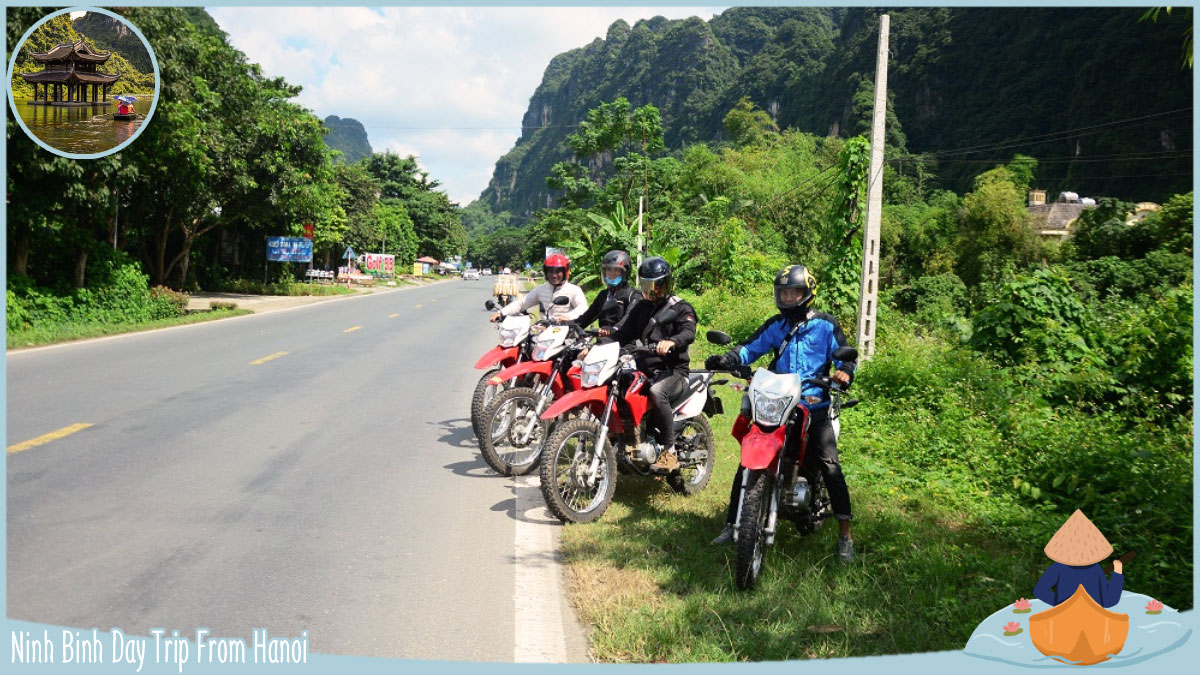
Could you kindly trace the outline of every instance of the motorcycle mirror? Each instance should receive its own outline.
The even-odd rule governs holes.
[[[724,345],[732,342],[731,336],[721,331],[711,330],[706,333],[707,340],[711,343],[719,345]]]
[[[673,309],[662,313],[656,317],[658,324],[668,324],[674,321],[678,317],[678,313]]]
[[[846,362],[857,361],[858,357],[858,353],[855,348],[848,346],[843,346],[834,350],[832,355],[835,360]]]
[[[554,299],[553,302],[554,305],[562,306],[570,304],[570,298],[563,296],[559,296]]]
[[[498,308],[493,300],[490,299],[485,302],[485,308],[494,311]]]
[[[852,408],[859,403],[859,399],[852,399],[841,404],[841,408],[844,409]]]

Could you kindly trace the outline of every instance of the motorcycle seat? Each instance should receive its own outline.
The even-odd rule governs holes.
[[[695,373],[689,373],[688,382],[688,386],[677,396],[671,398],[671,406],[676,409],[685,402],[693,393],[699,389],[700,384],[703,380],[703,375]]]

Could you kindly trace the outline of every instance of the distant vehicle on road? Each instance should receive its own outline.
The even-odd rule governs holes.
[[[486,276],[491,276],[492,272],[491,268],[483,268],[482,274]]]
[[[480,274],[478,270],[473,268],[468,268],[463,271],[462,276],[462,280],[480,280]]]

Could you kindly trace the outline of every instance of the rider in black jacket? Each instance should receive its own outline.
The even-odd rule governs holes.
[[[602,275],[605,287],[591,303],[585,313],[574,322],[579,326],[585,328],[598,318],[601,336],[608,336],[629,313],[630,308],[643,299],[642,293],[628,284],[631,272],[632,262],[628,253],[620,249],[607,252],[601,261]]]
[[[635,304],[622,324],[613,331],[612,336],[624,345],[639,339],[646,343],[658,342],[655,352],[638,356],[639,370],[646,374],[652,384],[649,392],[651,401],[650,420],[656,431],[657,447],[648,441],[639,445],[638,452],[644,457],[657,456],[654,467],[670,471],[679,467],[674,448],[675,433],[671,400],[684,392],[688,384],[689,360],[688,347],[696,337],[697,313],[689,303],[672,294],[672,273],[670,265],[659,256],[646,259],[639,268],[639,287],[646,301]]]

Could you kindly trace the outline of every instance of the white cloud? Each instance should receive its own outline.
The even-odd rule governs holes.
[[[562,7],[390,7],[379,9],[342,7],[255,8],[221,7],[208,10],[238,49],[267,73],[305,87],[297,100],[323,118],[330,114],[357,119],[365,125],[373,149],[416,154],[433,179],[440,180],[452,199],[465,205],[477,197],[487,183],[496,160],[512,147],[519,135],[521,119],[551,57],[603,37],[611,23],[621,17],[630,23],[659,14],[673,19],[697,15],[707,20],[715,13],[712,8]]]

